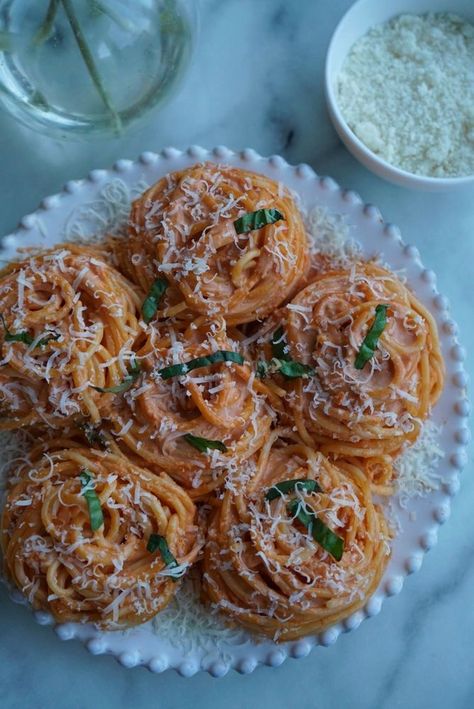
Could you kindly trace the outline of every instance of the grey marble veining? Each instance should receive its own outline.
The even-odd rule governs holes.
[[[386,219],[400,225],[405,240],[419,246],[425,265],[437,271],[440,290],[448,296],[460,328],[462,342],[469,352],[474,352],[474,329],[472,325],[474,265],[474,190],[440,195],[412,192],[383,182],[360,166],[339,143],[326,114],[323,91],[324,57],[333,28],[351,2],[344,0],[203,0],[199,48],[181,91],[166,108],[152,116],[146,126],[119,139],[81,143],[53,141],[27,131],[0,112],[0,175],[1,191],[0,234],[9,232],[23,214],[35,208],[42,197],[58,190],[66,180],[82,176],[92,168],[107,166],[120,157],[134,157],[144,150],[158,150],[166,145],[225,144],[236,149],[250,146],[265,154],[281,153],[291,162],[304,162],[359,192],[364,200],[378,205]],[[387,601],[380,615],[338,640],[334,647],[316,649],[307,659],[290,660],[278,669],[261,668],[248,678],[232,674],[219,681],[202,674],[187,681],[171,673],[155,677],[143,669],[125,670],[108,657],[92,657],[78,644],[60,642],[51,630],[37,626],[26,609],[12,604],[0,589],[0,705],[1,709],[53,707],[59,709],[151,707],[185,709],[260,707],[311,709],[469,709],[474,706],[474,485],[471,461],[463,476],[461,492],[453,502],[452,517],[440,533],[438,545],[425,558],[421,571],[407,580],[401,595]]]

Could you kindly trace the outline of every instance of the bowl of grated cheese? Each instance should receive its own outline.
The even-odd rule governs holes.
[[[365,166],[379,176],[399,185],[429,191],[447,191],[474,183],[474,2],[470,0],[394,0],[382,3],[378,0],[358,0],[341,19],[332,37],[326,58],[325,79],[326,98],[330,117],[339,136],[351,153]]]

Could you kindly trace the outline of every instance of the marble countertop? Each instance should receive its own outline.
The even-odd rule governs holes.
[[[472,285],[474,278],[474,189],[448,194],[417,193],[390,185],[368,172],[348,154],[337,138],[326,113],[323,91],[324,58],[332,31],[351,1],[347,0],[202,0],[200,41],[192,67],[179,94],[139,130],[117,139],[89,143],[57,142],[28,131],[0,112],[0,182],[1,190],[0,233],[9,233],[22,215],[34,209],[42,197],[58,191],[66,180],[84,176],[91,168],[107,166],[120,157],[134,157],[142,151],[174,146],[226,144],[233,149],[253,147],[264,155],[279,153],[292,163],[304,162],[360,193],[364,200],[378,205],[386,220],[399,224],[405,240],[419,247],[425,265],[438,273],[440,290],[448,297],[460,327],[461,341],[470,353],[474,351],[474,329],[472,325]],[[474,484],[471,461],[464,473],[461,491],[453,503],[451,519],[441,531],[438,544],[426,557],[421,572],[408,579],[401,595],[387,601],[381,614],[328,648],[318,648],[306,659],[288,661],[278,669],[261,668],[246,678],[233,673],[218,681],[202,673],[187,681],[171,672],[156,676],[143,669],[125,670],[109,657],[91,657],[80,644],[61,642],[50,629],[37,626],[27,610],[10,602],[3,588],[0,593],[0,705],[3,709],[53,707],[59,709],[151,707],[185,709],[260,707],[311,709],[471,708],[474,704],[474,540]]]

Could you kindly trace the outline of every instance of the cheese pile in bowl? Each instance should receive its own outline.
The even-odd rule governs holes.
[[[392,165],[414,174],[435,177],[456,177],[474,174],[474,25],[455,15],[446,13],[429,13],[424,15],[403,14],[374,27],[354,44],[345,60],[337,80],[337,99],[342,113],[349,127],[372,152]]]

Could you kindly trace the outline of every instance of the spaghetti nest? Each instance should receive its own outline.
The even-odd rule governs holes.
[[[147,291],[158,275],[165,275],[178,291],[191,310],[208,316],[225,315],[228,324],[246,323],[265,316],[296,291],[309,266],[307,237],[299,211],[287,188],[261,175],[228,166],[205,163],[166,176],[144,193],[132,206],[130,238],[123,246],[120,259],[132,279]],[[275,223],[253,224],[248,231],[240,232],[236,220],[258,210],[269,210],[280,215]]]
[[[212,362],[212,355],[218,352],[229,352],[238,355],[237,343],[227,333],[224,321],[220,318],[213,321],[200,317],[181,333],[171,324],[151,328],[137,340],[136,356],[144,373],[114,407],[109,416],[109,426],[123,451],[134,454],[152,468],[156,466],[165,470],[178,482],[185,487],[193,498],[203,498],[222,484],[227,471],[239,465],[262,445],[268,434],[272,420],[272,413],[266,404],[264,396],[259,396],[253,388],[254,376],[248,366],[234,361]],[[164,379],[161,373],[164,368],[189,362],[197,358],[204,358],[199,366],[183,374]]]
[[[9,491],[2,519],[2,546],[6,574],[36,608],[51,611],[57,621],[91,621],[103,628],[111,629],[145,622],[167,605],[177,588],[176,579],[196,558],[199,548],[194,505],[188,495],[164,473],[156,475],[137,467],[120,455],[105,453],[81,447],[71,440],[63,439],[38,447],[31,452],[31,460],[15,471],[13,484]],[[166,566],[160,553],[146,550],[152,534],[163,537],[177,564]],[[103,516],[103,524],[93,532],[86,496],[92,491],[97,497]]]
[[[102,250],[68,244],[9,265],[0,276],[0,313],[2,320],[0,327],[1,366],[0,371],[0,430],[42,423],[58,428],[70,424],[72,420],[82,417],[98,422],[110,403],[110,395],[96,391],[93,387],[110,387],[120,382],[126,374],[132,345],[138,330],[138,315],[143,296],[117,271],[104,260]]]
[[[256,460],[253,470],[247,470],[236,485],[229,486],[210,524],[204,559],[204,589],[209,600],[226,614],[250,630],[284,640],[295,639],[308,634],[322,631],[362,607],[377,586],[389,558],[389,534],[382,512],[374,505],[366,477],[356,465],[345,463],[332,464],[322,454],[303,444],[292,433],[276,431],[271,434]],[[322,535],[315,534],[316,528]]]
[[[325,453],[365,457],[396,455],[404,443],[412,443],[416,440],[422,423],[439,396],[443,385],[443,365],[435,322],[430,314],[394,274],[371,262],[355,264],[351,271],[334,271],[320,276],[298,294],[287,308],[286,334],[291,352],[299,359],[315,368],[315,376],[295,383],[289,396],[294,421],[302,438],[308,445],[315,444]],[[360,370],[356,368],[356,358],[373,323],[378,305],[386,306],[386,323],[373,354]]]

